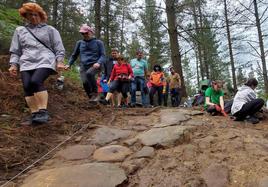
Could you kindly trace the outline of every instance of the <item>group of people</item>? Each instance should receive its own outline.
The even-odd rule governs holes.
[[[80,58],[80,75],[84,89],[90,100],[93,103],[99,102],[103,104],[108,104],[111,100],[115,101],[115,92],[118,96],[117,105],[136,106],[136,92],[138,89],[141,93],[142,106],[148,106],[147,98],[148,92],[150,96],[150,104],[153,105],[153,96],[158,92],[158,104],[161,105],[163,95],[166,91],[167,82],[161,67],[157,64],[147,81],[148,69],[148,63],[143,57],[143,52],[137,49],[137,58],[133,59],[129,63],[127,59],[120,55],[118,49],[112,49],[110,58],[106,58],[104,45],[102,41],[94,37],[94,30],[87,25],[82,25],[79,31],[84,38],[77,42],[67,65],[64,64],[65,51],[60,34],[55,28],[47,24],[47,15],[41,6],[36,3],[24,3],[19,10],[20,16],[26,21],[26,25],[17,27],[13,36],[10,49],[11,54],[9,71],[11,75],[15,76],[20,72],[24,90],[26,102],[30,109],[31,115],[29,119],[26,123],[46,123],[49,118],[47,108],[48,98],[48,94],[47,90],[44,86],[44,82],[51,74],[56,74],[58,69],[67,70],[74,64],[78,57]],[[101,81],[102,88],[106,93],[104,99],[100,100],[96,78],[100,74],[104,75]],[[171,81],[171,89],[175,90],[180,87],[180,79],[178,74],[172,69],[172,75],[176,74]],[[174,94],[176,98],[174,100],[178,103],[179,94]],[[130,94],[132,99],[128,99]]]
[[[169,76],[165,76],[161,65],[154,65],[153,70],[149,75],[148,70],[148,63],[143,57],[143,51],[137,49],[136,58],[129,61],[121,55],[117,49],[111,49],[111,57],[107,58],[105,55],[105,49],[102,41],[94,37],[94,30],[90,27],[86,25],[82,25],[79,31],[84,38],[77,42],[67,65],[64,64],[65,50],[59,32],[53,27],[46,24],[47,20],[47,14],[37,3],[25,3],[19,10],[20,16],[26,21],[27,25],[17,27],[14,33],[10,49],[11,54],[9,71],[11,75],[16,76],[19,70],[22,80],[26,102],[31,111],[31,115],[25,124],[42,123],[47,123],[49,119],[49,115],[47,110],[48,96],[47,90],[44,86],[44,82],[51,74],[56,74],[58,69],[67,70],[74,64],[78,57],[80,57],[80,74],[84,89],[91,103],[113,104],[117,94],[117,106],[137,106],[136,97],[136,91],[140,91],[141,95],[141,105],[145,107],[154,106],[154,96],[157,92],[158,98],[158,105],[162,105],[162,100],[166,106],[167,102],[167,97],[170,92],[172,106],[176,107],[180,105],[181,96],[180,92],[181,86],[181,79],[179,74],[171,67]],[[236,120],[243,120],[246,118],[255,123],[257,120],[254,114],[263,106],[264,101],[260,99],[256,99],[256,95],[254,91],[258,83],[255,79],[250,79],[237,93],[234,99],[231,111]],[[223,93],[221,90],[222,84],[218,81],[214,81],[211,87],[206,90],[205,95],[205,109],[212,114],[220,113],[227,116],[224,108]],[[100,89],[104,94],[104,98],[100,98]],[[99,81],[95,80],[98,75]]]
[[[241,121],[245,120],[251,123],[255,124],[259,122],[262,117],[257,113],[262,112],[262,108],[264,105],[264,100],[257,97],[255,90],[259,82],[254,78],[250,78],[241,88],[239,88],[233,100],[225,103],[223,98],[224,94],[222,90],[223,85],[222,81],[213,81],[211,87],[207,88],[205,92],[205,103],[204,107],[209,114],[214,115],[221,114],[228,117],[227,113],[231,112],[231,115],[235,121]]]

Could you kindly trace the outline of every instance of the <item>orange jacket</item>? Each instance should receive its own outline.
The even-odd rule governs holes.
[[[150,76],[150,81],[153,86],[164,86],[166,85],[164,73],[162,72],[157,72],[153,71]]]

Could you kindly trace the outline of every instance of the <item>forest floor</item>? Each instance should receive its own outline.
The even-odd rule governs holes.
[[[202,187],[230,186],[235,187],[268,187],[268,122],[267,118],[260,123],[255,125],[244,122],[235,122],[228,118],[217,116],[213,117],[194,109],[178,108],[138,108],[116,109],[110,107],[96,106],[90,106],[81,86],[66,80],[64,90],[60,91],[54,88],[56,77],[50,78],[46,83],[50,94],[49,103],[49,109],[51,116],[49,124],[32,127],[21,126],[20,122],[30,113],[24,103],[22,87],[19,79],[10,78],[7,74],[0,74],[0,185],[2,185],[61,143],[68,139],[64,144],[53,151],[27,171],[9,183],[4,186],[23,186],[27,187],[46,186],[59,187],[88,186],[92,187],[97,186],[135,186]]]

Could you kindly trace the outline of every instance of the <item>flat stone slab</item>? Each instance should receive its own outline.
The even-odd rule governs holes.
[[[97,144],[98,145],[102,146],[115,140],[126,138],[131,134],[131,131],[129,130],[123,130],[110,128],[106,127],[103,127],[96,130],[94,135],[93,136],[93,143]]]
[[[140,151],[136,152],[133,156],[133,158],[152,158],[154,156],[155,152],[153,147],[150,147],[147,146],[143,147]]]
[[[207,185],[207,187],[224,187],[228,186],[229,182],[229,171],[227,167],[223,165],[217,164],[212,164],[202,172],[201,175],[204,179]]]
[[[56,154],[56,157],[60,157],[65,159],[68,160],[79,160],[88,158],[92,155],[95,150],[95,146],[89,145],[73,145],[75,146],[70,146],[65,149],[64,149],[60,151]]]
[[[204,112],[199,110],[193,110],[179,109],[182,114],[183,112],[183,114],[191,116],[202,115],[204,114]]]
[[[53,187],[114,187],[119,185],[123,183],[127,178],[125,174],[124,170],[113,164],[107,163],[91,163],[89,164],[77,165],[59,168],[40,171],[33,174],[26,178],[26,179],[22,185],[22,187],[48,187],[46,186]]]
[[[189,134],[194,128],[195,127],[187,126],[171,126],[167,127],[159,128],[154,128],[148,131],[142,133],[137,136],[137,138],[143,145],[150,146],[154,146],[158,145],[166,147],[167,146],[172,146],[179,142],[181,142],[181,143],[186,140]]]
[[[195,126],[202,126],[206,124],[206,122],[205,122],[200,119],[192,119],[188,121],[187,120],[184,124],[186,125]]]
[[[126,157],[132,153],[132,151],[128,148],[123,146],[117,145],[110,145],[97,149],[94,153],[93,158],[98,161],[109,162],[116,162],[123,161]]]
[[[259,181],[258,187],[267,187],[268,185],[268,176],[267,176],[263,178]]]
[[[178,125],[182,122],[186,121],[190,119],[191,118],[187,116],[181,112],[180,111],[179,109],[164,109],[166,110],[161,110],[160,115],[160,122],[153,126],[155,128],[170,126],[174,125]]]

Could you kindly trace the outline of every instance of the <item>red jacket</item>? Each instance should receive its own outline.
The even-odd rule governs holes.
[[[123,63],[121,64],[118,63],[114,65],[110,78],[111,81],[116,80],[118,80],[118,77],[123,74],[129,76],[133,77],[133,72],[131,67],[130,64],[126,63]]]

